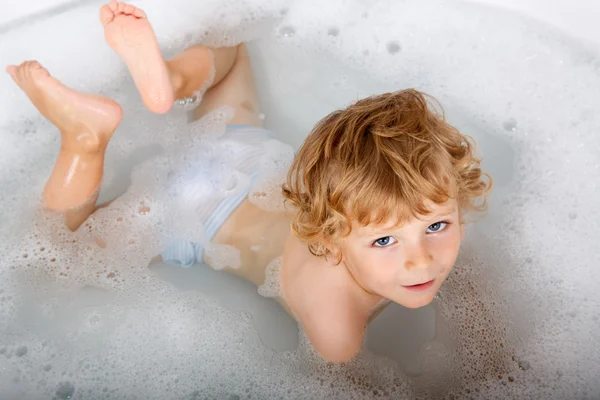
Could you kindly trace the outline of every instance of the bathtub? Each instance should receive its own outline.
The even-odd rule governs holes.
[[[600,277],[598,196],[600,192],[599,86],[600,82],[600,5],[588,0],[576,7],[566,2],[516,1],[438,2],[378,1],[366,6],[362,2],[337,0],[325,6],[316,1],[164,2],[146,0],[133,3],[146,10],[167,57],[192,43],[231,44],[248,40],[266,126],[296,148],[317,121],[331,111],[367,95],[414,86],[439,98],[451,123],[476,139],[486,169],[495,179],[488,215],[471,222],[455,269],[432,304],[413,311],[391,304],[369,325],[362,355],[343,365],[326,364],[315,355],[300,328],[275,301],[261,297],[251,283],[200,265],[185,270],[158,263],[147,266],[146,232],[153,227],[153,218],[131,217],[131,232],[111,228],[113,237],[135,242],[114,256],[92,247],[84,237],[65,233],[57,217],[39,211],[39,196],[59,145],[58,134],[37,113],[7,75],[0,76],[0,143],[5,151],[0,160],[0,339],[0,398],[118,399],[375,398],[600,398],[600,314],[600,301],[594,296]],[[79,90],[111,96],[123,106],[126,116],[108,150],[100,202],[115,199],[138,181],[145,162],[152,162],[174,138],[174,127],[188,122],[186,114],[153,115],[144,109],[123,65],[104,42],[96,13],[101,1],[22,1],[0,16],[0,53],[4,65],[36,58],[64,83]],[[133,207],[139,199],[153,205],[152,193],[140,190],[114,207]],[[89,223],[100,230],[124,210],[113,209]],[[156,204],[151,212],[160,213],[164,205]]]

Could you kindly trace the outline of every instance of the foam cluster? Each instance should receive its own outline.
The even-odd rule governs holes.
[[[263,284],[258,287],[258,292],[261,296],[268,297],[282,297],[282,292],[280,283],[281,257],[280,257],[273,260],[267,265],[265,273],[265,280]]]
[[[36,58],[68,86],[108,96],[122,104],[126,115],[108,148],[101,201],[118,198],[92,215],[77,233],[66,230],[61,216],[42,210],[39,197],[60,145],[58,131],[40,116],[7,77],[0,78],[0,144],[4,150],[0,163],[0,374],[0,398],[114,399],[379,398],[599,398],[600,301],[595,295],[600,276],[597,196],[600,192],[600,115],[595,111],[600,101],[600,62],[597,54],[550,27],[503,11],[465,3],[384,1],[374,3],[355,1],[203,1],[178,0],[174,2],[152,1],[142,3],[168,56],[197,41],[221,46],[259,38],[250,47],[267,127],[291,144],[298,145],[320,117],[365,95],[414,87],[436,96],[446,108],[449,121],[474,138],[496,184],[487,217],[469,227],[457,264],[435,301],[436,317],[435,338],[420,345],[418,375],[408,375],[395,360],[365,350],[355,359],[343,365],[327,364],[315,353],[302,331],[297,349],[277,352],[264,343],[252,315],[230,309],[207,294],[181,289],[157,276],[148,265],[172,238],[184,235],[202,243],[206,232],[186,203],[178,203],[189,168],[202,162],[197,153],[211,148],[223,134],[233,111],[226,106],[190,125],[187,114],[176,110],[164,117],[145,111],[125,68],[103,41],[96,5],[87,4],[1,33],[0,52],[9,63]],[[267,145],[261,173],[248,198],[262,209],[282,210],[278,189],[294,151],[275,142]],[[210,246],[205,249],[217,267],[239,267],[239,249]],[[270,266],[259,294],[277,297],[277,259]],[[224,192],[235,190],[247,177],[215,181]]]

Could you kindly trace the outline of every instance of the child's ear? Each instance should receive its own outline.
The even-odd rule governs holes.
[[[461,242],[464,238],[465,230],[465,224],[463,223],[462,222],[460,226],[460,230]]]
[[[342,253],[338,251],[339,252],[329,252],[326,257],[326,260],[329,265],[333,267],[337,266],[341,263],[342,259]]]
[[[342,254],[341,247],[333,242],[330,238],[326,238],[321,241],[323,246],[325,250],[325,258],[327,262],[330,266],[336,266],[340,264],[342,260]]]

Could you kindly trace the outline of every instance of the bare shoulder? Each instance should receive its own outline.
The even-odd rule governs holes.
[[[358,353],[362,344],[365,326],[367,322],[366,314],[361,309],[341,266],[332,267],[323,260],[313,256],[296,238],[291,238],[286,245],[282,267],[281,282],[285,300],[292,311],[301,324],[315,350],[323,357],[329,361],[340,362],[346,361]]]
[[[310,341],[317,352],[328,361],[337,362],[343,362],[349,360],[359,352],[362,345],[366,320],[356,313],[352,312],[355,308],[351,300],[342,295],[330,294],[326,297],[322,298],[319,306],[308,309],[299,316],[300,321]]]

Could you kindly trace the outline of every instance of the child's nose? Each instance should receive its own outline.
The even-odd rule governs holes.
[[[407,254],[404,265],[406,269],[424,268],[428,268],[433,261],[433,257],[426,246],[421,243],[416,244],[409,249],[407,249]]]

